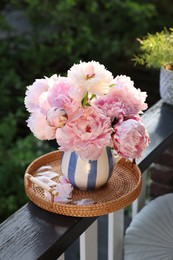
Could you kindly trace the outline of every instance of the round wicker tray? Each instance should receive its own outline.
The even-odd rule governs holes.
[[[58,172],[61,176],[61,155],[62,155],[60,151],[56,151],[44,155],[38,158],[31,163],[26,170],[24,179],[25,189],[27,195],[32,202],[38,206],[48,211],[59,214],[70,216],[85,217],[89,217],[98,216],[110,213],[125,207],[132,203],[139,195],[141,190],[141,186],[142,182],[141,173],[138,167],[133,163],[125,159],[121,159],[114,168],[114,171],[112,176],[107,183],[102,187],[95,191],[82,191],[75,188],[73,192],[72,199],[74,201],[88,198],[93,200],[97,203],[90,205],[81,205],[57,203],[49,201],[44,198],[44,193],[43,189],[37,186],[31,184],[26,175],[36,176],[36,172],[41,166],[45,166],[49,165],[53,167],[53,171]]]

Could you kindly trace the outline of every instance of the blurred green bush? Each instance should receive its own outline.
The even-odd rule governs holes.
[[[122,1],[118,0],[58,0],[1,0],[0,5],[0,115],[1,120],[0,127],[0,219],[1,221],[24,204],[27,200],[24,192],[23,183],[24,172],[28,164],[34,159],[40,155],[51,150],[47,142],[43,142],[36,140],[26,127],[26,120],[28,116],[23,103],[27,84],[31,84],[36,78],[40,78],[44,76],[50,76],[55,73],[63,75],[72,65],[80,60],[87,61],[92,60],[96,60],[104,64],[113,74],[119,72],[123,74],[125,66],[133,66],[130,60],[134,52],[138,49],[136,38],[163,28],[163,26],[170,27],[173,13],[171,0],[165,0],[163,4],[155,0],[149,1],[135,0],[131,1],[127,0]]]

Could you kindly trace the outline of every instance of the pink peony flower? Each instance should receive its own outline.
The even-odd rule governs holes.
[[[94,105],[95,105],[99,108],[109,117],[110,117],[113,121],[115,117],[118,121],[122,121],[126,118],[134,116],[139,113],[140,113],[147,108],[147,104],[145,103],[146,97],[146,92],[141,92],[141,90],[140,89],[136,89],[133,85],[133,81],[131,81],[129,77],[123,76],[117,76],[112,82],[113,87],[112,85],[108,94],[102,97],[100,97],[93,101]]]
[[[142,151],[147,147],[150,140],[147,132],[144,126],[139,118],[135,118],[133,119],[129,119],[120,123],[117,123],[114,127],[115,134],[114,132],[113,137],[114,148],[121,156],[127,158],[131,158],[133,159],[141,156]]]
[[[67,78],[63,77],[59,77],[55,84],[49,89],[48,94],[48,101],[51,107],[55,107],[57,108],[64,109],[66,112],[69,120],[78,114],[82,108],[81,103],[82,102],[78,102],[73,99],[72,98],[69,93],[70,93],[70,88],[71,90],[74,86],[74,83],[70,80]]]
[[[97,160],[105,146],[109,146],[111,141],[111,133],[113,130],[110,124],[110,119],[106,117],[97,109],[92,108],[94,107],[88,106],[90,107],[85,107],[84,112],[80,117],[67,123],[63,128],[57,129],[56,134],[56,138],[61,150],[66,151],[74,151],[82,157],[80,158],[95,160]]]
[[[97,107],[102,110],[105,115],[111,119],[112,122],[115,118],[119,121],[122,121],[127,114],[126,108],[125,108],[123,103],[115,97],[114,97],[110,95],[106,95],[104,96],[99,98],[93,101],[93,104]]]
[[[117,76],[111,83],[116,85],[112,87],[109,94],[111,95],[115,95],[117,98],[118,99],[122,101],[127,110],[130,115],[135,115],[142,112],[142,111],[147,109],[148,105],[145,102],[147,97],[147,93],[146,92],[142,92],[141,90],[134,87],[134,84],[132,80],[128,77],[124,75],[120,75],[122,76]]]
[[[101,96],[107,93],[108,93],[110,83],[113,79],[112,73],[105,69],[104,65],[102,65],[98,62],[93,61],[89,62],[80,62],[80,64],[74,64],[68,72],[68,78],[72,80],[75,84],[73,89],[71,89],[70,93],[73,98],[78,101],[81,101],[85,96],[87,92]]]
[[[115,76],[117,77],[113,79],[112,84],[115,84],[117,88],[118,87],[131,88],[135,87],[134,86],[134,83],[129,76],[123,75],[117,75],[119,76]]]
[[[27,121],[27,125],[36,137],[41,140],[50,140],[55,138],[55,127],[51,127],[47,124],[46,117],[38,110],[36,110],[36,111],[32,113]]]
[[[32,113],[33,112],[39,108],[43,111],[41,112],[46,112],[50,107],[50,106],[47,100],[47,92],[48,90],[53,84],[57,79],[57,75],[53,75],[52,77],[48,78],[47,77],[43,79],[36,79],[33,85],[28,86],[27,89],[25,99],[25,105],[28,111]]]
[[[147,104],[145,103],[147,95],[146,92],[142,92],[140,89],[136,89],[134,86],[133,80],[132,82],[130,78],[124,75],[120,75],[122,76],[117,76],[112,82],[111,84],[114,85],[110,90],[108,97],[117,100],[123,103],[123,105],[126,110],[127,116],[132,116],[142,112],[142,111],[147,109]]]

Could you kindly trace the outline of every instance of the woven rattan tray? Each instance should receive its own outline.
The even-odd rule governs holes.
[[[125,159],[121,159],[114,168],[113,175],[105,185],[99,189],[95,191],[81,191],[77,189],[74,189],[72,197],[73,201],[89,198],[95,201],[97,203],[90,205],[80,205],[57,203],[45,199],[43,189],[39,187],[35,187],[28,179],[26,175],[36,176],[36,172],[39,167],[49,165],[53,167],[53,170],[61,174],[61,157],[62,155],[60,151],[56,151],[44,155],[35,160],[30,164],[26,170],[24,180],[25,186],[25,190],[27,195],[32,202],[43,209],[55,213],[69,216],[86,217],[98,216],[110,213],[125,207],[132,203],[140,194],[142,181],[141,178],[141,173],[138,167],[133,163]]]

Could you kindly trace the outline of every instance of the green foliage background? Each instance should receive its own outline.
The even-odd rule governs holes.
[[[173,13],[171,0],[159,1],[155,0],[149,1],[136,0],[128,1],[112,0],[108,1],[100,0],[17,0],[1,0],[0,5],[0,119],[0,220],[3,220],[27,201],[23,186],[23,180],[24,172],[27,166],[32,160],[45,153],[53,149],[47,142],[42,142],[35,139],[26,126],[26,120],[28,116],[23,103],[26,89],[26,86],[32,84],[35,78],[40,78],[44,76],[50,76],[55,73],[63,75],[73,64],[82,61],[96,60],[102,63],[115,75],[118,73],[123,74],[130,70],[133,74],[133,64],[130,59],[138,49],[137,37],[141,37],[149,32],[152,33],[162,30],[164,26],[171,27],[172,17]],[[27,21],[26,30],[19,32],[10,20],[10,16],[14,11],[23,15]]]

